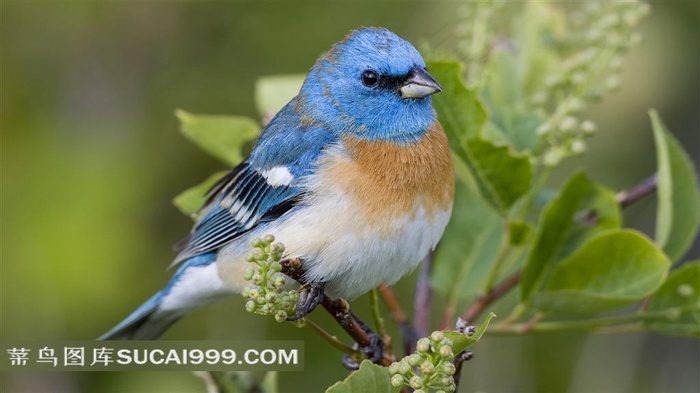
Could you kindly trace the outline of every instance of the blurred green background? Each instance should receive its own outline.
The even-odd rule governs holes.
[[[306,72],[319,54],[359,25],[383,25],[415,44],[424,40],[436,46],[449,42],[456,19],[457,2],[327,3],[183,3],[2,2],[1,8],[2,218],[2,339],[89,339],[99,336],[161,287],[171,274],[164,270],[174,256],[171,246],[189,231],[192,222],[171,206],[173,196],[223,167],[179,135],[174,110],[178,107],[194,113],[239,114],[257,118],[253,97],[254,80],[263,75]],[[641,24],[645,42],[630,53],[622,78],[622,89],[588,111],[601,130],[590,142],[589,154],[569,161],[559,172],[559,181],[574,168],[583,168],[596,180],[616,189],[630,187],[655,170],[654,148],[647,110],[655,107],[697,163],[700,132],[700,6],[695,2],[652,2],[652,14]],[[649,335],[597,336],[571,333],[508,338],[488,337],[476,346],[476,359],[466,364],[462,379],[462,391],[509,392],[700,392],[700,349],[696,340]],[[306,341],[306,373],[281,373],[282,392],[318,392],[347,375],[339,363],[340,354],[304,330],[245,313],[241,299],[231,299],[185,317],[165,335],[165,339],[301,339]],[[204,392],[203,383],[189,373],[4,373],[1,392]],[[651,197],[626,211],[626,224],[649,233],[653,227],[655,203]],[[397,285],[406,308],[411,309],[414,274]],[[365,297],[353,302],[360,315],[368,315]],[[343,336],[323,314],[313,318]],[[698,256],[697,240],[691,254]]]

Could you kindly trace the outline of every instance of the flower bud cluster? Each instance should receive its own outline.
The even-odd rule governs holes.
[[[566,14],[568,27],[553,36],[553,43],[561,59],[542,82],[539,89],[535,89],[529,97],[529,104],[536,110],[544,114],[548,117],[537,129],[538,134],[548,142],[542,158],[544,165],[555,166],[566,157],[583,153],[586,149],[585,138],[596,133],[596,125],[592,121],[581,119],[581,114],[588,102],[598,101],[604,93],[615,91],[620,85],[620,72],[626,52],[641,41],[641,37],[635,29],[640,20],[649,12],[649,4],[634,0],[614,1],[595,0],[587,2],[579,9]]]
[[[434,331],[430,336],[419,340],[416,347],[416,352],[390,365],[389,370],[392,375],[391,382],[393,386],[398,387],[405,385],[411,387],[415,393],[426,393],[430,391],[443,393],[455,391],[454,375],[456,371],[454,361],[453,342],[441,331]]]
[[[500,9],[504,6],[506,0],[483,0],[465,2],[459,6],[457,11],[460,19],[454,30],[454,35],[457,39],[457,52],[468,66],[467,78],[470,85],[477,85],[483,80],[482,69],[492,47],[497,31],[493,26]]]
[[[278,322],[284,321],[293,312],[299,299],[298,291],[285,291],[283,288],[286,283],[287,278],[282,274],[280,261],[284,252],[284,245],[280,242],[275,243],[273,235],[266,235],[259,239],[255,239],[252,244],[253,249],[246,259],[252,264],[244,270],[244,279],[254,284],[244,288],[242,296],[248,299],[245,307],[248,312],[264,315],[274,315]]]

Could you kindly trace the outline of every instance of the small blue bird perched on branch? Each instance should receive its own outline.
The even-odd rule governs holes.
[[[409,272],[436,246],[450,218],[454,195],[454,173],[447,139],[432,107],[430,96],[442,88],[428,73],[423,59],[411,44],[384,28],[361,28],[354,31],[318,59],[308,75],[299,93],[265,127],[250,156],[215,185],[184,247],[172,264],[182,264],[168,284],[100,339],[155,339],[188,311],[233,294],[239,294],[248,283],[243,279],[252,240],[269,233],[286,246],[285,256],[303,258],[305,277],[332,298],[354,298],[383,283],[392,284]],[[311,311],[319,301],[310,296],[298,305],[296,318]]]

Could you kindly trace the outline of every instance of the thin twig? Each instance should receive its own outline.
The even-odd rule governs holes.
[[[362,347],[368,347],[372,344],[369,331],[371,332],[367,325],[363,322],[353,313],[350,310],[349,304],[343,299],[332,300],[324,294],[321,304],[326,310],[353,339],[356,343]],[[309,284],[304,276],[302,268],[302,260],[299,258],[287,258],[280,261],[282,268],[281,272],[303,285]],[[395,360],[385,352],[384,357],[377,362],[384,366],[388,366]]]
[[[621,191],[616,194],[616,199],[620,205],[621,208],[625,208],[635,202],[647,195],[655,191],[657,187],[658,175],[655,173],[629,190],[625,190]]]
[[[393,319],[399,327],[402,339],[404,354],[405,355],[415,352],[415,346],[418,336],[414,327],[409,321],[398,300],[390,287],[382,284],[377,288],[387,306]]]
[[[320,326],[307,318],[304,323],[304,325],[317,334],[334,347],[339,350],[350,355],[357,355],[360,353],[357,351],[340,341],[337,337],[331,334],[325,330]]]
[[[377,288],[387,306],[389,309],[391,315],[395,322],[400,325],[408,322],[408,319],[406,315],[391,288],[383,284],[382,284]]]
[[[378,294],[378,290],[375,288],[370,291],[369,296],[370,302],[370,306],[375,327],[378,333],[382,336],[386,336],[386,331],[383,318],[382,317],[379,308]]]
[[[475,303],[463,314],[462,318],[469,322],[475,321],[485,310],[490,305],[495,301],[499,299],[513,288],[519,283],[522,274],[522,270],[518,270],[500,283],[484,295],[478,297]]]
[[[379,308],[379,302],[378,289],[376,288],[371,290],[369,296],[370,302],[370,306],[376,330],[384,342],[384,346],[385,353],[392,357],[392,347],[391,336],[387,333],[383,317],[381,315]]]

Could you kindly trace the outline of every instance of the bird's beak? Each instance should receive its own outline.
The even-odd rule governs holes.
[[[422,98],[433,94],[442,91],[442,88],[439,84],[424,68],[418,67],[414,67],[409,73],[408,77],[400,88],[401,98]]]

